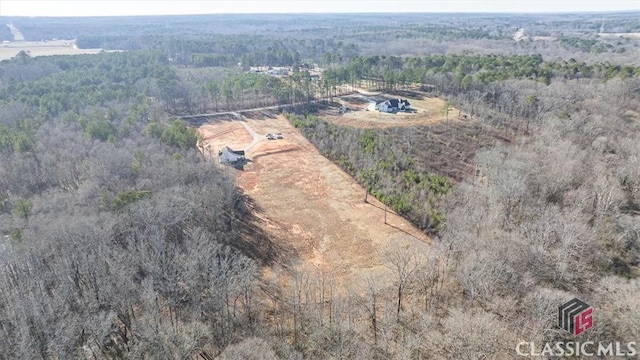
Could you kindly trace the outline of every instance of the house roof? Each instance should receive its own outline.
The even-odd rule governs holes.
[[[245,155],[245,151],[243,150],[233,150],[227,146],[225,146],[222,150],[222,152],[227,152],[232,153],[238,155]]]
[[[410,105],[408,100],[404,99],[405,100],[399,99],[389,99],[391,100],[387,100],[390,106],[391,105],[393,107],[397,107],[401,104],[408,105]]]
[[[230,148],[226,146],[219,151],[219,159],[221,163],[226,164],[233,165],[231,164],[236,164],[245,160],[245,155],[244,157],[245,152],[241,150],[235,151]]]

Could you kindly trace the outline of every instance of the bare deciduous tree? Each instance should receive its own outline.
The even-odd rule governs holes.
[[[402,309],[403,297],[407,284],[421,264],[422,260],[414,247],[400,247],[396,245],[391,245],[385,250],[384,259],[385,257],[386,266],[394,272],[395,276],[395,283],[397,291],[397,300],[396,315],[398,322],[400,319],[400,313]]]

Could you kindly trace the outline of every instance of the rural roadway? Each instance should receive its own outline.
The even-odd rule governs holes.
[[[178,116],[179,118],[184,119],[191,119],[203,117],[218,116],[227,115],[236,116],[240,116],[241,113],[247,112],[267,110],[271,110],[280,108],[284,107],[288,107],[293,106],[289,104],[287,105],[279,105],[247,109],[232,111],[221,112],[211,113],[198,114]]]
[[[243,149],[246,153],[259,143],[267,140],[266,138],[266,134],[258,134],[250,126],[247,122],[242,113],[258,111],[271,110],[294,106],[296,104],[286,104],[282,105],[277,105],[232,111],[187,115],[181,116],[178,117],[184,120],[186,120],[206,117],[221,116],[226,115],[231,116],[240,122],[240,123],[248,132],[252,137],[252,142]],[[351,95],[358,93],[364,95],[377,94],[375,93],[367,92],[361,89],[353,89],[356,91],[349,92],[331,97],[331,98]],[[313,104],[330,98],[317,99],[312,101]]]
[[[181,119],[185,119],[185,120],[203,117],[216,116],[228,115],[235,116],[242,113],[247,112],[260,111],[267,110],[271,110],[290,107],[303,104],[299,103],[297,104],[287,104],[270,106],[230,111],[210,113],[197,114],[177,116]],[[336,98],[344,96],[352,95],[358,93],[366,95],[375,94],[359,89],[355,89],[354,91],[348,92],[330,97],[313,100],[312,99],[311,103],[315,103],[326,100],[332,98]]]
[[[179,116],[180,119],[186,120],[207,117],[228,115],[239,121],[242,126],[247,130],[252,137],[252,142],[243,149],[246,153],[259,143],[267,140],[265,134],[260,135],[254,131],[247,122],[242,113],[249,112],[269,110],[279,109],[281,108],[295,106],[295,104],[286,104],[284,105],[278,105],[231,111],[189,115]],[[314,100],[311,102],[314,103],[325,100],[326,98]],[[335,96],[334,97],[349,95],[356,92],[351,93],[343,94]]]

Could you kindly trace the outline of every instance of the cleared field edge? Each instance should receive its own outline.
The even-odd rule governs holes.
[[[252,161],[236,173],[238,186],[256,205],[256,218],[262,219],[259,226],[285,247],[294,249],[299,258],[297,264],[306,268],[332,272],[339,278],[341,283],[358,283],[366,276],[381,275],[387,271],[382,258],[387,246],[416,247],[429,254],[430,239],[407,220],[391,212],[387,213],[388,223],[384,224],[384,205],[372,196],[364,203],[364,189],[337,165],[326,158],[281,115],[273,119],[243,119],[258,136],[266,133],[281,132],[284,138],[280,140],[264,140],[258,144],[246,154]],[[215,157],[218,147],[233,144],[240,148],[248,146],[252,137],[247,129],[238,120],[230,121],[218,120],[202,125],[199,130],[207,134],[207,142],[212,149],[210,154]]]
[[[93,54],[104,52],[118,52],[121,50],[106,50],[98,48],[94,49],[78,49],[74,40],[53,40],[51,41],[25,41],[5,42],[0,45],[0,60],[11,59],[23,51],[28,55],[32,57],[60,55],[70,55]]]

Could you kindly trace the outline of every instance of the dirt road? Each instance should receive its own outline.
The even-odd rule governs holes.
[[[254,131],[243,116],[237,113],[233,113],[238,119],[240,123],[247,131],[252,137],[252,142],[247,146],[244,149],[245,152],[248,152],[259,143],[267,140],[266,134],[259,134]]]
[[[6,26],[8,27],[12,34],[14,38],[14,41],[24,41],[25,39],[23,35],[19,30],[20,29],[16,28],[13,24],[7,24]]]

